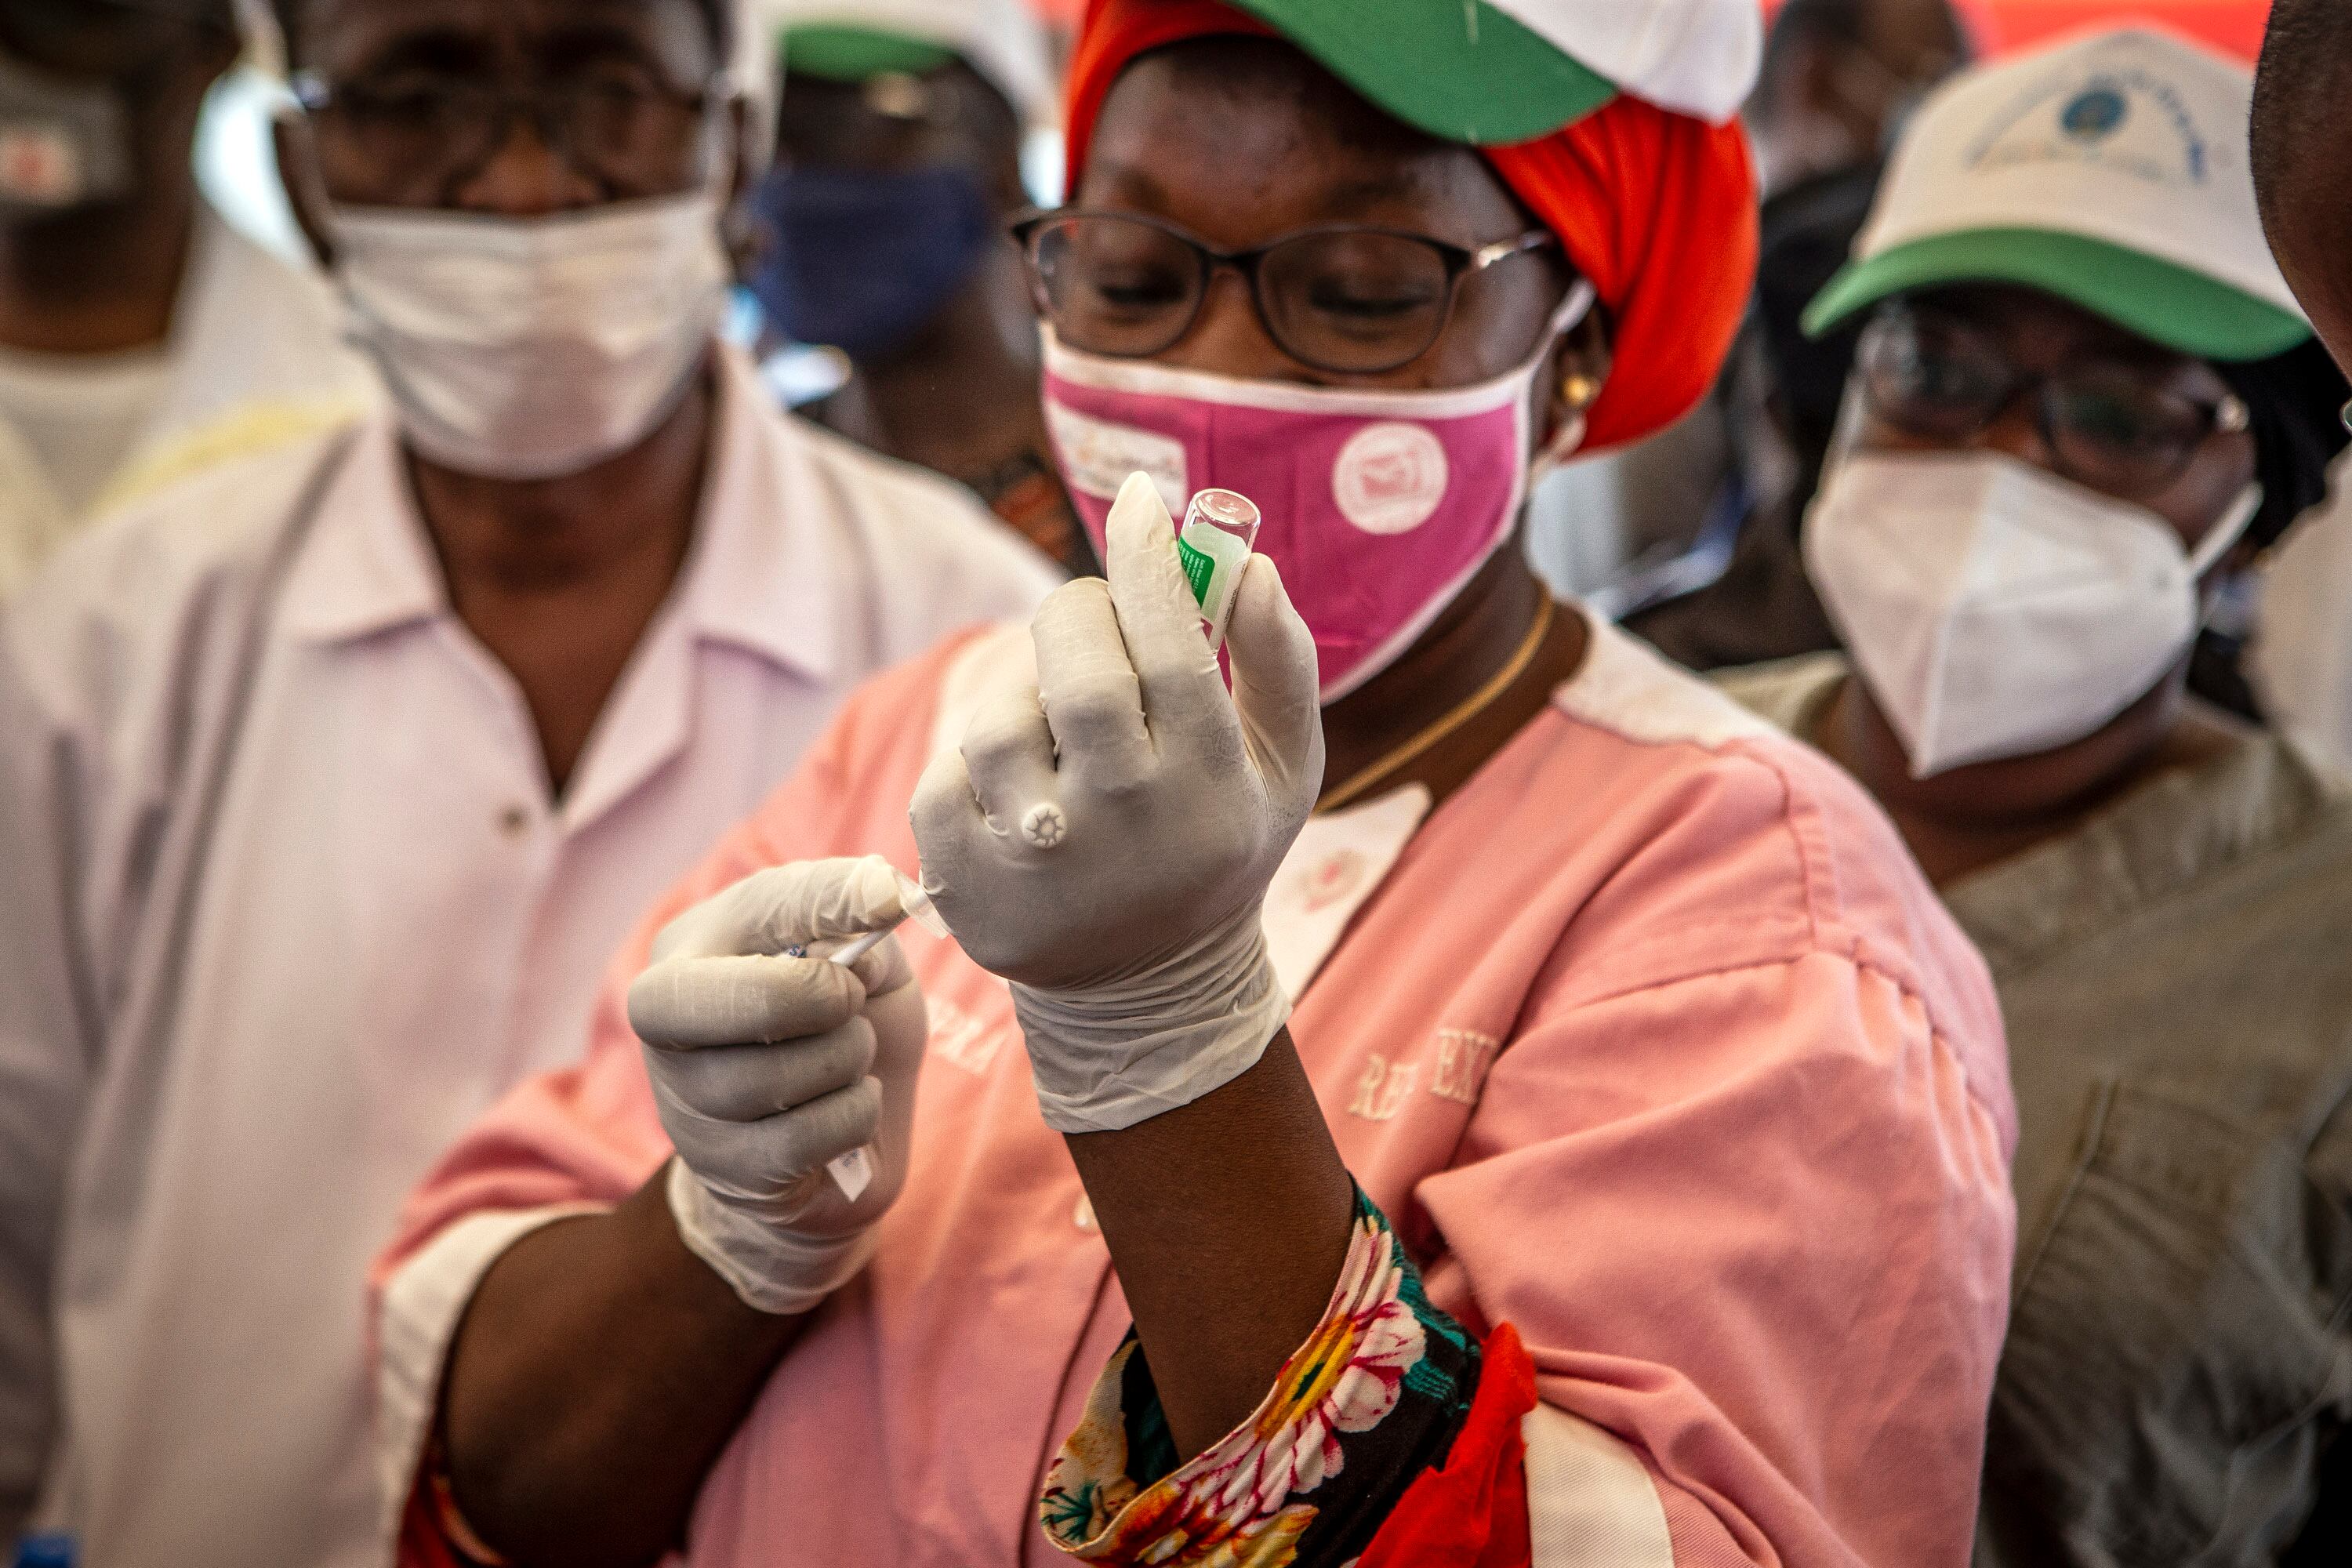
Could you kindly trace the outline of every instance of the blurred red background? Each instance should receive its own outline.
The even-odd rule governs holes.
[[[1989,53],[2000,53],[2080,26],[2136,16],[2151,17],[2251,60],[2258,51],[2268,6],[2267,0],[1958,0],[1958,7],[1969,19],[1980,45]],[[1042,15],[1066,25],[1076,24],[1086,0],[1032,0]],[[1765,0],[1767,14],[1777,8],[1777,0]]]

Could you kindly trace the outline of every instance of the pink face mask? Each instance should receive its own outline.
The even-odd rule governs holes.
[[[1512,533],[1531,481],[1530,388],[1550,345],[1591,308],[1592,288],[1581,279],[1560,306],[1536,356],[1506,375],[1475,386],[1429,391],[1352,390],[1241,379],[1075,352],[1045,335],[1044,405],[1064,478],[1099,550],[1112,499],[1131,472],[1150,474],[1175,517],[1202,489],[1232,489],[1256,502],[1265,517],[1256,549],[1273,559],[1318,645],[1322,700],[1328,704],[1358,689],[1404,653]],[[1582,435],[1579,420],[1543,454],[1547,464],[1566,457]]]

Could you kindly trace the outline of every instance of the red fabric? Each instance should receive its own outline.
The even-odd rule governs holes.
[[[1737,122],[1717,127],[1622,94],[1596,112],[1552,134],[1514,146],[1478,148],[1505,183],[1559,238],[1570,258],[1592,283],[1612,322],[1614,366],[1589,416],[1586,451],[1633,442],[1671,424],[1696,405],[1714,381],[1746,310],[1758,254],[1757,193],[1746,140]],[[1091,0],[1071,64],[1067,128],[1070,185],[1076,188],[1101,106],[1121,70],[1140,54],[1184,38],[1213,35],[1279,36],[1273,27],[1217,0]]]
[[[421,1484],[413,1489],[402,1520],[398,1561],[405,1568],[474,1568],[468,1560],[459,1555],[440,1523],[429,1497],[429,1488]]]
[[[1483,1343],[1484,1363],[1477,1394],[1443,1468],[1423,1472],[1407,1490],[1359,1561],[1356,1568],[1528,1568],[1531,1559],[1521,1421],[1537,1405],[1533,1365],[1514,1328],[1506,1322]]]
[[[2116,0],[1957,0],[1954,8],[1980,54],[1993,58],[2036,46],[2057,36],[2095,25],[2113,25],[2119,19]],[[2134,0],[2127,11],[2132,21],[2150,21],[2170,27],[2253,64],[2259,55],[2270,8],[2269,0]],[[1768,26],[1784,6],[1784,0],[1764,0]],[[1073,21],[1081,7],[1076,0],[1054,0]]]

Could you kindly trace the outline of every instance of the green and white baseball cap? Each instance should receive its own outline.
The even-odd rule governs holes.
[[[757,0],[769,12],[771,36],[781,38],[788,70],[840,80],[863,81],[889,71],[919,74],[961,58],[1002,92],[1029,126],[1049,126],[1057,120],[1056,82],[1043,28],[1024,0]]]
[[[1753,84],[1761,51],[1761,11],[1755,0],[1229,0],[1273,26],[1360,93],[1398,118],[1447,140],[1486,145],[1507,144],[1544,136],[1589,114],[1621,92],[1719,124],[1735,115]]]
[[[2140,26],[2081,33],[2045,49],[1961,73],[1928,97],[1905,132],[1852,259],[1809,307],[1804,326],[1820,334],[1892,294],[1943,284],[1982,280],[2025,285],[2061,297],[2146,338],[2196,356],[2238,362],[2280,353],[2308,338],[2311,330],[2271,257],[2257,214],[2247,149],[2252,77],[2243,67],[2166,31]]]

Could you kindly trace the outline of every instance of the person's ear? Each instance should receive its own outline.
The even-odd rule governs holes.
[[[738,279],[749,279],[757,269],[772,241],[765,226],[756,216],[751,200],[756,190],[772,165],[762,160],[756,164],[751,155],[760,117],[750,97],[739,94],[730,106],[729,132],[732,154],[730,186],[721,218],[722,239]]]
[[[1597,303],[1563,337],[1538,389],[1545,398],[1539,449],[1563,448],[1562,457],[1581,444],[1586,417],[1598,398],[1614,363],[1605,310]]]
[[[730,207],[739,207],[748,200],[771,162],[766,155],[755,155],[755,135],[758,116],[751,96],[739,92],[730,102],[728,121],[728,151],[732,173],[728,195]]]
[[[202,66],[207,89],[236,66],[243,53],[243,43],[234,33],[209,28],[204,33],[209,46],[201,49]]]
[[[329,217],[331,206],[320,171],[315,141],[308,120],[291,107],[280,109],[272,119],[272,139],[278,170],[293,216],[321,267],[331,268],[335,259]]]

